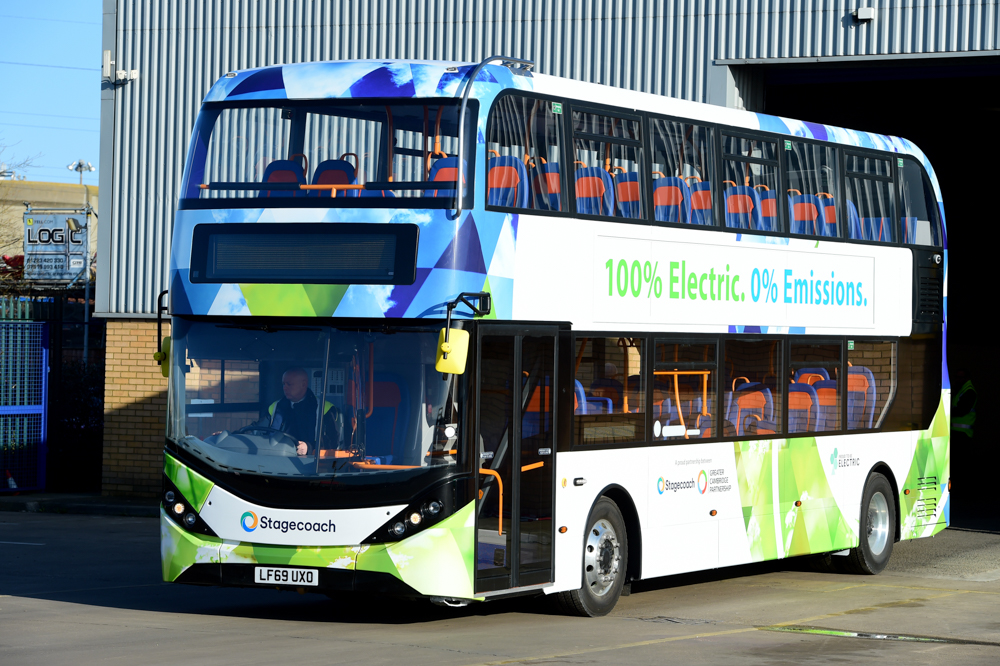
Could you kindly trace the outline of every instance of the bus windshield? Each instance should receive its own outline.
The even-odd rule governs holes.
[[[383,327],[376,332],[325,326],[229,325],[175,319],[171,358],[168,437],[218,469],[240,473],[292,477],[387,474],[457,464],[459,452],[459,378],[434,371],[438,329]]]
[[[197,121],[190,149],[181,200],[182,207],[218,207],[222,199],[235,206],[274,207],[331,207],[450,208],[455,206],[459,105],[449,98],[386,103],[371,100],[321,101],[265,100],[205,104]],[[472,103],[466,112],[466,164],[473,163],[476,105]]]

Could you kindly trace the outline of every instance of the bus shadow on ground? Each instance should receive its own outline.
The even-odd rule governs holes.
[[[359,624],[415,624],[478,616],[490,616],[515,613],[545,616],[565,616],[553,597],[543,595],[512,597],[456,608],[435,605],[426,600],[354,594],[345,594],[327,598],[316,594],[296,595],[297,599],[288,598],[295,592],[284,592],[274,598],[282,601],[280,606],[268,604],[240,605],[236,608],[215,608],[207,613],[258,619],[277,619],[289,621]],[[631,586],[631,595],[780,572],[813,570],[811,557],[799,557],[783,560],[749,564],[633,582]]]

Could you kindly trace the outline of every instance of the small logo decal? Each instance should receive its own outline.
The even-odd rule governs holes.
[[[697,480],[697,487],[700,494],[706,494],[708,487],[708,478],[707,474],[705,470],[701,470]]]
[[[835,448],[832,453],[830,459],[831,464],[832,468],[831,470],[831,474],[836,474],[838,455],[838,449]]]
[[[246,532],[251,532],[255,530],[258,524],[258,516],[252,511],[246,511],[241,518],[241,525]]]

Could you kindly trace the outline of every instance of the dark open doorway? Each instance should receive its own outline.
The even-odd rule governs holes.
[[[952,510],[953,522],[971,524],[989,512],[990,489],[981,483],[981,470],[1000,466],[1000,452],[991,429],[992,406],[999,397],[997,356],[992,339],[992,307],[984,307],[994,267],[995,217],[988,205],[1000,183],[994,161],[1000,145],[996,130],[1000,123],[1000,96],[996,91],[1000,78],[1000,58],[946,57],[827,64],[759,66],[754,74],[764,83],[764,111],[770,114],[904,137],[919,145],[934,166],[942,191],[948,231],[949,265],[948,306],[948,353],[952,388],[956,391],[969,379],[979,392],[977,432],[971,441],[960,434],[952,437],[952,476],[955,481]]]

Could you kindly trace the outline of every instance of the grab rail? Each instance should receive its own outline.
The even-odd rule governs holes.
[[[465,146],[465,118],[468,100],[473,84],[481,70],[488,64],[497,60],[502,61],[504,65],[513,64],[521,64],[523,69],[530,71],[534,66],[534,61],[496,55],[485,59],[476,66],[465,86],[460,107],[458,133],[457,167],[458,173],[458,186],[456,190],[456,219],[461,215],[465,188],[464,168]]]

